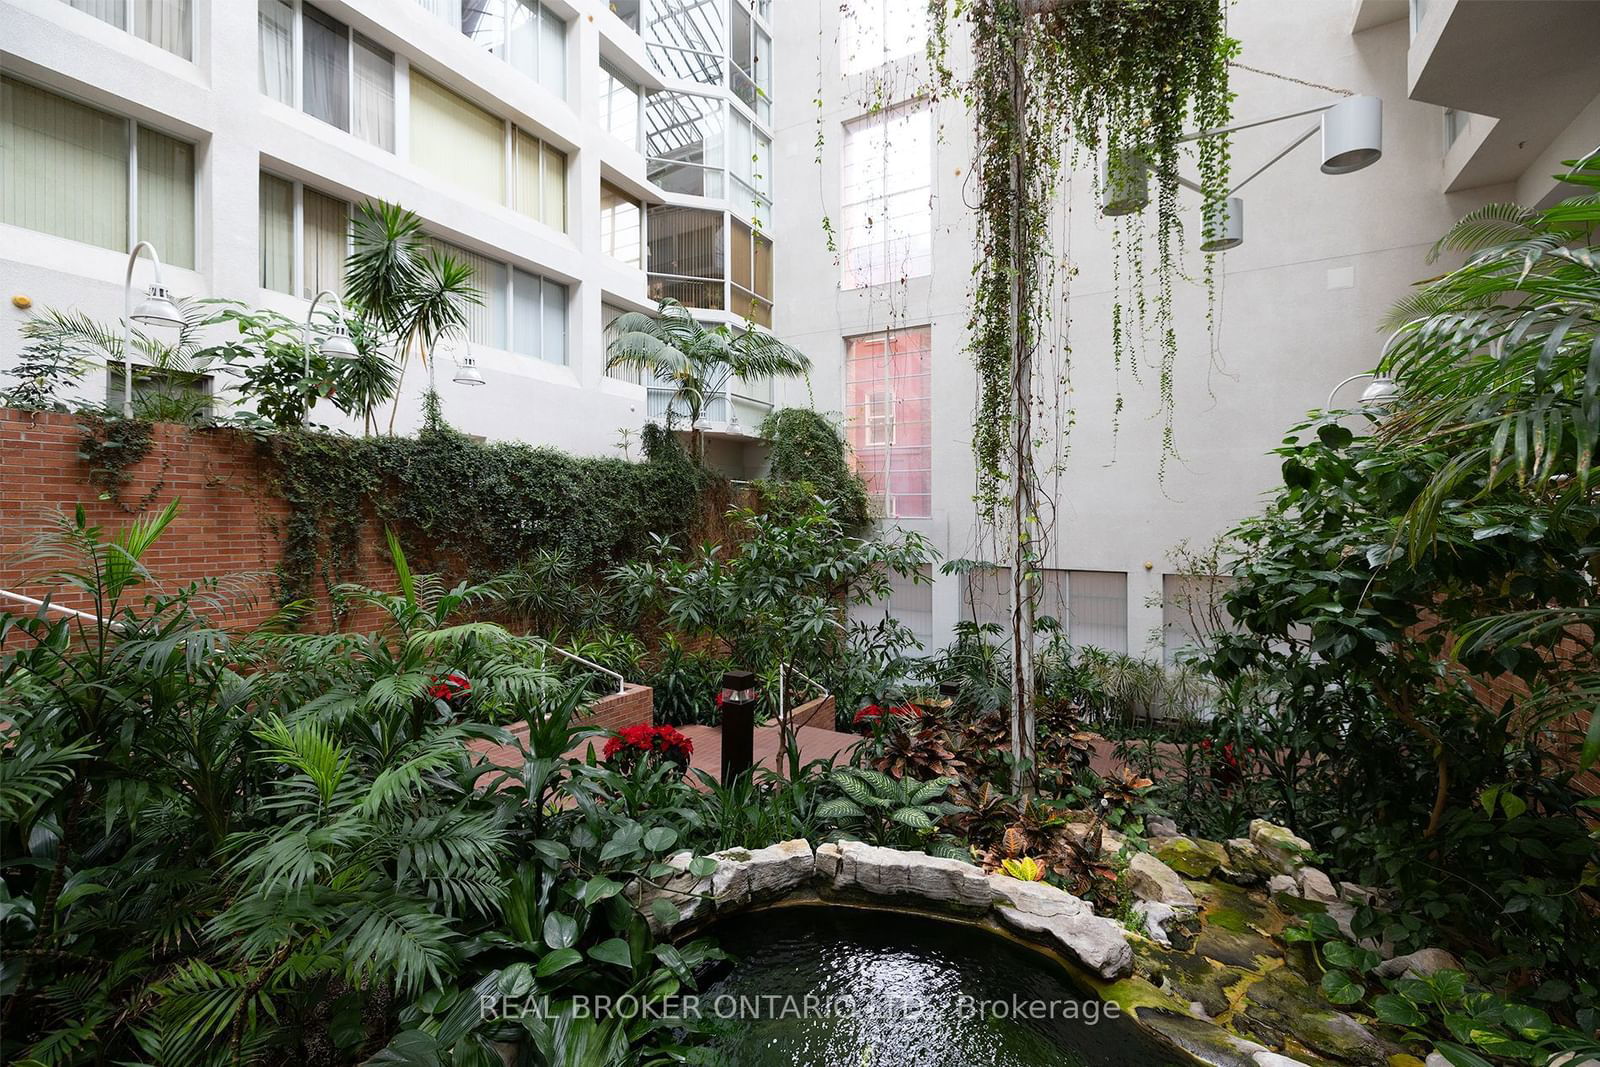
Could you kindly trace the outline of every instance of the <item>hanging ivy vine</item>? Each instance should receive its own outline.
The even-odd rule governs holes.
[[[1178,346],[1172,304],[1183,248],[1178,181],[1186,129],[1226,126],[1231,106],[1227,65],[1237,46],[1227,35],[1223,0],[958,0],[930,0],[933,30],[928,53],[940,88],[960,90],[974,118],[978,250],[969,342],[980,385],[973,446],[979,475],[978,500],[988,518],[996,518],[1009,480],[1007,443],[1015,417],[1012,374],[1017,343],[1036,348],[1045,327],[1051,278],[1050,206],[1065,164],[1091,164],[1098,185],[1108,159],[1120,179],[1137,158],[1149,169],[1156,220],[1149,230],[1132,214],[1115,235],[1117,271],[1132,282],[1132,294],[1116,293],[1111,327],[1114,364],[1136,366],[1128,348],[1151,334],[1157,342],[1160,403],[1163,419],[1163,462],[1176,449],[1172,429],[1174,375]],[[1193,154],[1205,202],[1224,198],[1229,166],[1225,137],[1194,141]],[[973,61],[970,77],[959,86],[948,62],[950,23],[963,18],[969,27]],[[1019,270],[1025,298],[1012,308]],[[1153,228],[1153,263],[1144,246]],[[1019,164],[1023,197],[1016,196]],[[1018,71],[1026,93],[1016,92]]]

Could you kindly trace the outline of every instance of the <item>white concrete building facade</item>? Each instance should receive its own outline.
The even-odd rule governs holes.
[[[299,0],[0,0],[0,370],[15,358],[23,305],[80,309],[107,323],[121,316],[125,251],[136,237],[154,241],[175,295],[234,299],[301,318],[315,289],[337,285],[345,219],[363,199],[393,200],[419,213],[430,233],[471,262],[486,297],[467,342],[436,361],[447,417],[468,433],[612,455],[619,435],[665,413],[667,390],[605,373],[605,326],[615,314],[672,296],[709,321],[757,322],[811,355],[810,380],[732,385],[708,417],[724,465],[753,474],[760,451],[744,447],[772,405],[812,405],[846,423],[888,521],[926,534],[945,557],[1004,562],[976,517],[970,439],[977,384],[964,348],[973,258],[969,122],[958,100],[926,101],[924,0]],[[1058,203],[1060,265],[1074,272],[1049,367],[1047,486],[1055,503],[1046,611],[1061,616],[1073,640],[1157,656],[1175,642],[1173,546],[1206,541],[1256,509],[1278,474],[1269,449],[1339,381],[1376,364],[1382,312],[1415,281],[1434,272],[1427,249],[1457,217],[1487,200],[1549,200],[1560,161],[1600,146],[1600,3],[1595,0],[1240,0],[1229,8],[1229,31],[1242,42],[1234,115],[1243,121],[1365,94],[1384,101],[1383,159],[1354,175],[1321,174],[1314,138],[1249,184],[1245,244],[1219,257],[1219,315],[1209,335],[1202,287],[1180,286],[1174,458],[1163,464],[1151,342],[1135,367],[1110,360],[1113,225],[1099,214],[1087,174],[1072,173]],[[984,589],[936,572],[930,585],[900,588],[889,607],[930,643],[942,643],[960,618],[985,615]],[[1296,121],[1236,136],[1234,173],[1249,174],[1300,129]],[[396,428],[417,426],[423,380],[409,368]],[[469,350],[489,384],[475,389],[449,381],[453,360]],[[88,376],[85,397],[112,395],[104,375]]]

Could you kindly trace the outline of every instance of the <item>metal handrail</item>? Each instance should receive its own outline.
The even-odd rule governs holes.
[[[115,629],[125,629],[125,623],[113,621],[109,622],[92,613],[7,590],[0,590],[0,597],[52,611],[74,616],[100,624],[107,624]]]
[[[618,687],[616,692],[620,695],[626,691],[626,684],[624,676],[620,673],[605,667],[586,658],[562,648],[541,637],[534,637],[541,645],[563,657],[588,667],[607,676],[614,678]]]

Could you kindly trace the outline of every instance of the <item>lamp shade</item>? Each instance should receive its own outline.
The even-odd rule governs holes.
[[[130,319],[147,325],[162,326],[180,328],[186,325],[184,318],[172,300],[169,291],[159,284],[150,285],[145,296],[135,307],[130,314]]]
[[[1217,252],[1237,247],[1243,243],[1244,235],[1243,202],[1240,197],[1228,197],[1221,201],[1212,201],[1204,210],[1201,249],[1206,252]]]
[[[319,346],[320,355],[330,359],[349,360],[359,358],[359,352],[351,340],[346,329],[342,323],[336,323],[322,340]]]
[[[486,384],[486,380],[476,366],[476,359],[469,354],[462,356],[458,363],[453,379],[454,383],[470,386],[478,386]]]
[[[1109,217],[1136,213],[1149,204],[1148,169],[1142,156],[1108,147],[1102,170],[1102,212]]]
[[[1399,390],[1398,384],[1394,378],[1380,375],[1374,378],[1363,391],[1361,395],[1361,400],[1364,405],[1386,407],[1393,405],[1398,400]]]
[[[1351,96],[1324,112],[1321,121],[1322,145],[1322,172],[1330,174],[1346,174],[1365,168],[1378,160],[1382,154],[1382,100],[1373,96]]]

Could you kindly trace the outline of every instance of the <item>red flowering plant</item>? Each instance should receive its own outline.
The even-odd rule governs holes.
[[[864,706],[856,712],[852,719],[852,726],[865,736],[870,735],[883,723],[899,720],[901,724],[908,724],[923,717],[923,711],[914,705],[907,703],[885,708],[877,703]]]
[[[1247,760],[1255,755],[1254,747],[1236,746],[1231,740],[1218,745],[1212,738],[1205,738],[1200,743],[1200,749],[1203,755],[1210,763],[1210,773],[1214,782],[1225,791],[1238,784],[1243,778],[1242,756]]]
[[[462,710],[472,691],[471,683],[467,676],[459,671],[451,671],[433,678],[426,690],[428,697],[435,702],[443,703],[451,712],[458,712]]]
[[[603,759],[607,766],[629,774],[641,761],[662,760],[676,764],[681,770],[687,770],[693,750],[692,740],[674,727],[641,724],[621,729],[603,748]]]

